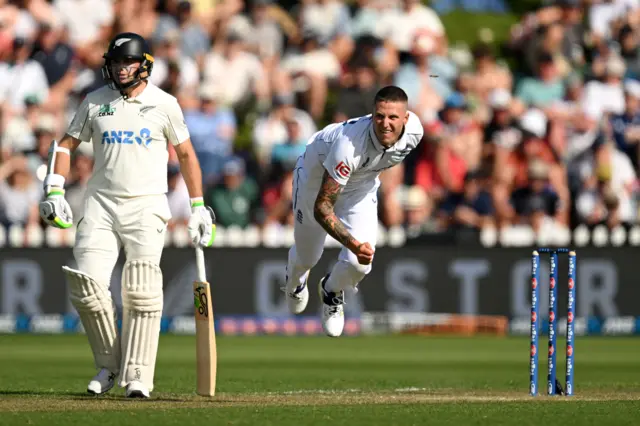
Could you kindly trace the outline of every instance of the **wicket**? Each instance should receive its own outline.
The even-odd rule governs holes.
[[[574,329],[576,294],[576,252],[566,248],[540,248],[532,253],[531,287],[531,329],[530,352],[530,396],[536,396],[538,392],[538,347],[539,315],[540,253],[550,253],[549,293],[549,326],[547,390],[548,395],[563,394],[570,397],[574,392]],[[566,332],[566,392],[562,390],[562,386],[556,377],[556,343],[558,280],[558,253],[568,253],[569,268],[568,279],[567,327]]]

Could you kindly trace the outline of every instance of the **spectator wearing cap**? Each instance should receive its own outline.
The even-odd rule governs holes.
[[[521,144],[510,155],[508,166],[511,171],[511,179],[508,187],[510,191],[517,191],[530,185],[530,167],[538,167],[534,170],[544,169],[546,178],[550,186],[561,201],[563,208],[558,210],[557,218],[563,224],[568,224],[568,209],[570,205],[570,197],[567,182],[567,172],[558,155],[548,141],[548,121],[543,112],[537,109],[530,109],[519,119],[519,125],[523,135]]]
[[[433,231],[435,227],[431,217],[433,212],[434,204],[422,186],[414,185],[407,188],[403,193],[401,205],[401,210],[403,214],[404,226],[409,237],[416,237],[427,232]]]
[[[221,176],[222,169],[227,157],[233,153],[233,143],[237,130],[236,118],[233,111],[221,103],[222,94],[220,88],[209,83],[204,83],[199,90],[199,104],[197,108],[186,110],[184,114],[186,123],[191,135],[191,139],[202,170],[204,183],[212,183]]]
[[[436,152],[436,171],[439,182],[450,192],[460,192],[464,184],[464,177],[468,170],[473,170],[479,168],[482,157],[482,132],[475,122],[466,115],[467,105],[466,101],[460,93],[455,92],[446,99],[444,108],[440,113],[440,125],[438,130],[440,142]]]
[[[485,183],[484,175],[478,170],[470,170],[465,174],[464,181],[464,186],[460,192],[451,192],[444,201],[440,204],[438,214],[441,229],[472,229],[479,230],[494,223],[492,215],[493,211],[492,199],[490,193],[484,189]]]
[[[510,91],[503,89],[495,89],[490,93],[488,98],[489,116],[490,118],[488,124],[484,128],[483,143],[483,161],[484,169],[492,172],[496,178],[500,179],[505,170],[510,153],[518,146],[522,138],[522,134],[512,111],[513,100]]]
[[[19,113],[23,113],[25,108],[25,99],[31,95],[37,97],[40,103],[45,103],[49,95],[48,81],[45,72],[40,63],[29,58],[32,47],[32,43],[29,39],[16,38],[14,40],[10,57],[7,62],[0,62],[0,102],[4,103],[8,108],[7,112]]]
[[[238,157],[232,157],[225,164],[223,168],[223,179],[221,183],[212,187],[208,192],[206,202],[216,213],[217,222],[224,227],[236,226],[241,228],[245,228],[256,221],[256,212],[260,204],[260,195],[258,186],[254,180],[245,174],[245,165],[243,160]]]
[[[640,167],[640,151],[639,147],[640,141],[640,83],[636,81],[632,80],[625,83],[625,113],[612,115],[610,119],[610,129],[616,148],[628,156],[628,157],[636,166],[636,168]]]
[[[538,108],[545,108],[558,101],[563,100],[565,90],[563,82],[559,75],[557,68],[552,55],[547,52],[543,52],[537,57],[536,66],[536,76],[526,77],[522,79],[516,88],[516,96],[527,105]]]
[[[334,121],[337,122],[345,121],[353,117],[358,117],[370,114],[375,96],[379,88],[376,71],[373,64],[366,58],[362,56],[356,56],[350,65],[346,78],[346,84],[342,86],[338,92],[338,97]]]
[[[256,102],[260,105],[268,104],[270,93],[269,81],[265,77],[265,70],[257,56],[246,49],[246,42],[242,35],[230,30],[224,36],[221,42],[220,50],[212,50],[204,58],[203,78],[205,83],[217,85],[222,95],[221,101],[231,107],[238,113],[238,117],[243,116],[242,112],[247,110],[250,106]]]

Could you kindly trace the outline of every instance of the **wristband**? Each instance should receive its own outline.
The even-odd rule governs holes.
[[[204,206],[204,202],[203,197],[195,197],[190,199],[191,207],[192,209],[197,207]]]

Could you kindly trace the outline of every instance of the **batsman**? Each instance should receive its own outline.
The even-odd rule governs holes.
[[[168,142],[174,146],[190,196],[192,213],[188,226],[189,234],[193,244],[208,247],[213,241],[215,228],[213,211],[203,203],[201,169],[192,146],[181,108],[175,98],[148,81],[155,61],[144,38],[134,33],[121,33],[111,41],[105,54],[102,72],[106,85],[88,94],[82,102],[60,143],[52,141],[48,173],[44,182],[46,198],[39,205],[40,216],[51,226],[69,229],[74,223],[71,210],[65,198],[65,181],[70,171],[70,157],[81,143],[92,143],[96,164],[85,193],[84,214],[76,223],[76,239],[73,251],[77,269],[64,266],[71,301],[78,313],[93,353],[97,373],[88,384],[87,392],[97,395],[108,392],[118,380],[127,397],[149,398],[154,386],[154,377],[163,302],[162,272],[159,265],[164,245],[166,228],[171,215],[167,197]],[[112,272],[123,247],[126,259],[122,274],[122,325],[120,334],[116,324],[117,314],[110,290]]]

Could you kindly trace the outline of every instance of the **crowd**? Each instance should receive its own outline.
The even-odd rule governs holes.
[[[179,99],[202,167],[207,190],[205,201],[214,208],[221,226],[290,226],[292,168],[310,136],[325,124],[371,113],[373,95],[382,85],[395,84],[409,94],[410,107],[422,120],[426,134],[417,151],[401,166],[383,172],[379,206],[382,226],[401,226],[415,234],[490,227],[527,226],[534,230],[574,228],[577,224],[615,226],[638,222],[636,181],[640,165],[640,0],[558,0],[545,2],[514,25],[505,46],[482,41],[465,51],[454,47],[438,14],[418,0],[304,0],[287,5],[269,0],[0,0],[0,100],[1,104],[0,225],[42,225],[37,213],[50,140],[61,137],[84,95],[103,84],[100,68],[108,40],[118,32],[135,31],[149,40],[156,60],[150,80]],[[67,192],[76,219],[82,218],[82,195],[93,165],[91,144],[83,143],[75,156]],[[173,152],[168,173],[173,224],[185,223],[189,215],[188,195]]]

